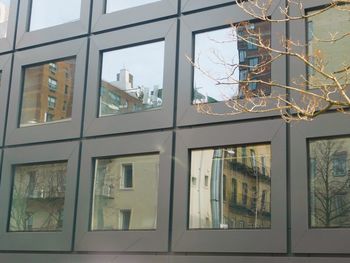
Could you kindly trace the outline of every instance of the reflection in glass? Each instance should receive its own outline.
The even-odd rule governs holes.
[[[24,231],[28,232],[41,231],[61,231],[63,226],[63,216],[65,193],[65,183],[67,171],[67,162],[59,162],[61,163],[39,164],[17,165],[14,170],[14,180],[12,194],[11,214],[10,218],[9,231]]]
[[[248,145],[236,147],[236,146],[221,148],[198,150],[191,150],[191,172],[189,220],[189,229],[230,229],[243,228],[248,229],[271,228],[271,176],[270,172],[271,158],[271,154],[270,145]]]
[[[332,139],[313,140],[309,142],[309,198],[310,226],[316,228],[325,228],[350,227],[350,160],[349,156],[350,150],[350,138],[338,138]]]
[[[146,4],[161,1],[159,0],[132,0],[134,1],[126,0],[105,0],[107,1],[106,6],[106,13],[109,13],[113,12],[130,8],[143,5]]]
[[[11,0],[0,0],[0,39],[2,38],[6,38],[7,34],[8,23],[9,15],[10,4]]]
[[[97,159],[95,165],[95,172],[91,230],[115,230],[156,229],[158,181],[159,175],[159,155],[143,155],[139,156],[122,157],[107,159]]]
[[[79,20],[80,18],[81,0],[32,0],[30,20],[29,31],[33,31],[58,25]]]
[[[195,48],[194,61],[197,65],[194,69],[194,75],[192,101],[193,104],[204,103],[211,103],[230,100],[244,97],[244,91],[254,94],[262,92],[266,95],[270,95],[270,87],[262,83],[238,84],[237,81],[244,81],[248,79],[259,79],[269,81],[271,76],[271,64],[267,65],[262,72],[258,70],[259,72],[254,71],[254,67],[270,59],[270,55],[263,49],[253,44],[255,40],[245,41],[237,37],[237,34],[249,39],[245,26],[234,27],[227,28],[201,33],[195,34]],[[262,42],[268,42],[270,39],[270,26],[268,22],[260,22],[249,25],[249,30],[253,32],[261,32]],[[218,85],[215,80],[219,80],[227,84],[222,84]]]
[[[73,95],[75,67],[75,59],[66,59],[68,60],[54,61],[36,66],[24,67],[24,76],[20,123],[20,127],[28,126],[37,124],[70,119],[72,114]]]
[[[339,6],[341,8],[333,8],[314,16],[311,16],[307,21],[307,25],[308,53],[310,62],[319,68],[323,68],[324,72],[332,75],[334,72],[338,72],[346,68],[350,63],[350,57],[344,54],[350,54],[350,41],[349,30],[350,26],[349,11],[349,5],[347,8]],[[308,75],[310,83],[310,88],[316,88],[324,85],[328,83],[329,84],[336,85],[329,80],[325,78],[319,73],[312,68],[308,68]],[[342,84],[349,83],[348,78],[340,73],[335,75]],[[308,12],[309,16],[320,10]],[[332,39],[340,39],[337,41],[328,41]],[[332,18],[332,23],[328,22],[330,18]]]
[[[99,116],[103,116],[141,111],[158,108],[162,106],[164,51],[164,41],[106,52],[103,53],[102,72],[100,87],[100,103]]]

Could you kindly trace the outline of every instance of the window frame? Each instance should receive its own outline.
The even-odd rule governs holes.
[[[33,31],[27,31],[28,25],[30,21],[31,11],[31,0],[22,0],[19,9],[19,16],[17,30],[16,44],[16,48],[21,48],[28,47],[34,45],[52,42],[77,36],[83,35],[88,33],[89,24],[90,4],[90,0],[81,0],[80,15],[80,19],[76,21],[69,22],[58,25],[37,30]]]
[[[85,66],[87,47],[87,43],[86,39],[81,39],[23,51],[15,53],[14,58],[12,81],[12,87],[10,93],[10,101],[8,115],[8,120],[6,132],[6,145],[10,145],[27,143],[40,142],[52,140],[60,140],[70,138],[78,138],[80,135],[83,101],[85,77]],[[19,119],[21,112],[21,104],[24,78],[23,74],[26,66],[51,62],[49,61],[58,59],[74,57],[76,58],[75,70],[74,89],[72,111],[71,119],[68,119],[62,122],[42,123],[35,125],[23,127],[19,127]]]
[[[116,28],[133,24],[139,23],[145,21],[157,19],[177,14],[178,2],[177,0],[161,0],[158,2],[150,3],[130,8],[124,10],[120,10],[109,13],[104,13],[105,6],[107,0],[101,0],[99,1],[93,1],[92,22],[92,32],[97,32],[108,29],[112,28]]]
[[[287,250],[287,217],[286,174],[287,170],[286,163],[286,125],[282,120],[276,119],[274,120],[269,120],[203,127],[188,129],[183,129],[177,132],[176,145],[176,154],[177,160],[175,164],[174,200],[172,250],[175,252],[196,252],[251,253],[285,253]],[[272,163],[271,164],[271,212],[271,229],[242,230],[238,229],[223,230],[212,229],[192,230],[188,229],[189,186],[189,182],[188,178],[190,169],[190,149],[237,145],[248,145],[271,142]],[[241,242],[243,240],[250,241],[248,242]],[[235,135],[231,136],[233,130]],[[264,242],[268,239],[271,242]],[[217,133],[217,137],[212,135]]]
[[[348,247],[343,245],[350,243],[350,228],[309,228],[309,203],[308,205],[309,192],[308,156],[307,149],[309,139],[335,138],[345,136],[350,138],[348,117],[338,113],[328,113],[320,116],[311,122],[301,122],[296,125],[292,126],[290,131],[291,137],[291,164],[291,209],[292,251],[295,253],[348,253]]]
[[[13,49],[14,43],[15,32],[17,16],[17,11],[19,3],[19,0],[11,0],[9,11],[9,17],[8,21],[7,34],[5,38],[0,39],[0,53],[4,52],[9,51]]]
[[[73,236],[75,197],[77,178],[79,150],[79,142],[66,142],[64,143],[59,143],[42,145],[26,146],[15,148],[7,148],[4,150],[1,182],[0,191],[0,197],[2,201],[0,205],[0,211],[4,218],[0,222],[0,250],[17,251],[21,250],[26,251],[70,251],[72,246]],[[10,215],[10,205],[12,197],[12,192],[14,172],[13,165],[34,164],[44,162],[56,162],[63,161],[67,161],[67,168],[66,187],[64,209],[64,218],[63,227],[61,232],[7,232],[7,226]],[[55,151],[51,151],[54,147]]]
[[[164,252],[168,251],[168,241],[170,190],[171,164],[172,140],[172,132],[155,132],[157,133],[140,134],[110,138],[90,139],[83,142],[82,151],[81,172],[79,191],[76,230],[75,251],[96,251],[145,252]],[[149,153],[159,153],[159,174],[157,214],[157,226],[155,230],[139,230],[127,231],[117,230],[91,231],[91,221],[87,219],[91,217],[92,207],[92,203],[85,200],[92,200],[93,181],[95,170],[93,166],[96,159],[109,157],[141,155]]]
[[[13,59],[11,54],[6,54],[8,55],[4,55],[0,56],[0,69],[1,73],[0,88],[0,147],[3,146],[4,140],[5,130],[4,132],[5,126],[5,122],[7,114],[7,105],[9,96],[10,88],[9,86],[10,82],[11,67],[12,59]]]
[[[94,136],[98,135],[136,131],[141,131],[162,128],[171,127],[173,124],[175,72],[175,64],[176,48],[175,49],[177,25],[175,19],[169,19],[163,21],[120,30],[91,36],[90,49],[90,58],[88,71],[87,84],[86,106],[85,111],[84,136]],[[102,67],[101,59],[102,57],[102,52],[127,47],[155,42],[165,40],[163,82],[163,103],[161,107],[156,109],[136,112],[98,117],[99,101],[99,97],[100,75]]]
[[[193,76],[193,68],[185,56],[191,53],[194,57],[195,43],[195,33],[208,32],[228,26],[229,21],[234,23],[238,23],[244,21],[253,21],[251,17],[245,13],[236,5],[228,6],[182,16],[180,19],[181,27],[180,37],[179,66],[179,83],[181,83],[178,88],[178,98],[182,98],[177,103],[177,122],[179,126],[185,126],[190,125],[222,122],[235,120],[259,118],[280,115],[279,112],[255,113],[244,113],[236,115],[214,115],[199,113],[196,106],[192,104]],[[286,83],[286,59],[283,58],[271,64],[271,78],[281,83]],[[285,35],[285,23],[271,23],[271,36],[280,34]],[[221,113],[228,111],[224,101],[210,104],[213,111]],[[277,48],[281,45],[278,39],[271,37],[272,46]],[[279,8],[275,8],[275,13],[271,14],[272,18],[280,18]],[[272,95],[285,94],[282,90],[273,90]],[[273,5],[279,5],[276,0]],[[212,19],[203,19],[203,17],[209,17]],[[267,107],[273,106],[268,103]]]

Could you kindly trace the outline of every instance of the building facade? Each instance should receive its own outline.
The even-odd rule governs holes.
[[[269,87],[266,83],[271,80],[284,84],[293,83],[302,75],[315,84],[319,76],[293,58],[277,58],[265,65],[263,72],[259,66],[274,56],[256,45],[260,40],[276,49],[282,49],[281,39],[288,38],[298,40],[298,46],[311,61],[322,60],[328,69],[338,75],[339,67],[349,64],[350,39],[345,28],[349,21],[348,5],[317,14],[320,9],[330,4],[329,0],[301,1],[302,5],[290,9],[290,15],[309,14],[307,19],[269,23],[259,21],[245,12],[233,0],[179,0],[105,1],[77,0],[43,1],[39,0],[0,0],[0,262],[55,262],[59,263],[98,262],[171,262],[176,263],[199,262],[279,262],[314,263],[325,262],[346,263],[350,261],[350,123],[348,115],[331,110],[310,122],[285,123],[278,112],[233,115],[227,106],[234,100],[241,100],[244,96],[283,95],[283,90]],[[266,15],[273,20],[282,19],[283,1],[272,0]],[[342,38],[335,47],[323,43],[318,37],[327,37],[325,30],[333,32],[338,28]],[[209,106],[213,114],[198,113],[198,106]],[[251,38],[247,31],[261,33],[261,39]],[[286,98],[301,99],[292,92]],[[248,79],[262,82],[244,83]]]

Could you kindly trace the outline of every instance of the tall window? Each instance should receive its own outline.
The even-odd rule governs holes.
[[[122,164],[122,183],[121,187],[124,188],[132,188],[133,186],[133,165],[131,164]]]
[[[56,91],[57,89],[57,82],[56,80],[49,77],[48,80],[48,86],[51,91]]]
[[[120,210],[120,229],[123,230],[129,230],[130,226],[131,216],[131,211],[130,209],[126,209],[124,210]]]
[[[48,96],[48,108],[54,109],[56,106],[56,97],[50,96]]]

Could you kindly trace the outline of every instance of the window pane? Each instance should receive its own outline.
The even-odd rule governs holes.
[[[65,194],[65,185],[67,170],[67,162],[61,162],[62,163],[39,164],[21,165],[17,165],[14,170],[14,180],[12,194],[11,214],[10,218],[9,231],[61,231],[63,224],[63,214]]]
[[[190,191],[189,229],[204,229],[269,228],[271,227],[271,176],[270,172],[271,156],[270,145],[248,145],[244,147],[236,146],[221,148],[198,150],[191,150],[191,178],[195,178],[199,184],[190,184]],[[251,153],[255,153],[249,156],[245,155],[247,150]]]
[[[8,22],[9,16],[9,12],[11,0],[0,0],[0,39],[2,38],[6,38],[7,34]]]
[[[346,68],[350,63],[350,57],[344,54],[350,54],[350,38],[348,34],[350,26],[349,11],[349,7],[341,6],[339,7],[330,9],[317,15],[310,17],[307,22],[308,44],[308,49],[309,59],[316,67],[321,68],[328,74],[333,75],[334,72],[338,72]],[[336,84],[325,78],[322,75],[311,68],[308,68],[308,72],[310,84],[310,88],[318,88],[325,84],[332,85]],[[334,74],[342,84],[349,83],[346,73],[342,73]],[[320,11],[318,10],[307,13],[310,15]],[[332,23],[328,22],[330,17],[332,18]],[[340,39],[337,41],[329,41],[333,39]]]
[[[29,30],[32,31],[50,27],[62,24],[79,20],[80,16],[81,0],[32,0],[30,21]]]
[[[67,59],[69,60],[55,61],[56,69],[53,73],[52,68],[52,63],[47,63],[36,66],[24,67],[24,78],[21,110],[20,127],[28,126],[37,124],[70,119],[72,114],[73,95],[75,68],[75,59]],[[66,104],[66,110],[63,110],[64,101]]]
[[[350,138],[337,138],[335,139],[312,140],[309,144],[309,198],[310,226],[316,228],[350,227],[350,165],[348,152],[350,152]]]
[[[164,41],[106,52],[103,53],[102,73],[100,87],[100,105],[99,116],[103,116],[133,112],[148,110],[162,107],[163,76],[164,58]]]
[[[132,0],[134,1],[126,0],[105,0],[107,1],[106,8],[106,13],[110,13],[112,12],[130,8],[133,7],[140,6],[146,4],[161,1],[159,0]]]
[[[250,90],[255,95],[263,92],[268,96],[270,93],[270,87],[264,84],[260,83],[255,86],[250,86],[244,83],[238,84],[238,81],[244,81],[247,79],[259,79],[269,81],[271,76],[271,69],[269,63],[265,68],[263,72],[255,68],[256,72],[254,72],[254,66],[270,59],[270,55],[263,49],[253,44],[255,40],[245,41],[237,37],[237,34],[243,35],[247,34],[243,26],[232,28],[227,28],[201,33],[195,34],[195,48],[194,61],[197,65],[194,69],[194,76],[192,100],[193,104],[218,102],[233,99],[242,98],[244,94],[243,90]],[[249,29],[257,32],[261,32],[263,41],[267,43],[270,39],[270,25],[266,22],[254,23],[255,27]],[[217,84],[216,79],[227,84]],[[253,91],[249,87],[254,87]],[[250,37],[244,36],[248,39]]]
[[[142,156],[122,157],[107,159],[97,159],[95,173],[91,230],[133,230],[156,229],[157,207],[158,177],[159,178],[159,155],[144,155]]]

